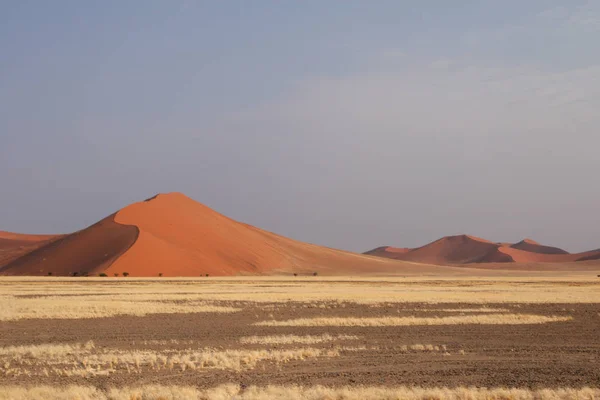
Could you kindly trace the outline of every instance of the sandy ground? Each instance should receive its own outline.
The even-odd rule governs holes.
[[[495,281],[486,280],[460,281],[423,280],[399,284],[397,280],[372,279],[382,289],[412,287],[415,291],[441,288],[437,293],[463,291],[468,295],[485,297],[489,287],[513,286],[515,290],[556,291],[585,288],[592,302],[563,303],[548,301],[537,305],[512,299],[500,303],[464,302],[459,295],[454,301],[437,303],[385,300],[365,291],[364,296],[379,300],[371,305],[349,301],[305,301],[299,291],[292,301],[280,299],[268,300],[275,286],[282,290],[295,285],[293,281],[272,278],[247,282],[242,279],[200,282],[188,280],[172,283],[153,283],[119,280],[117,284],[80,280],[64,281],[50,285],[29,280],[2,280],[3,287],[12,299],[36,299],[50,303],[54,297],[72,297],[72,307],[88,307],[83,292],[111,298],[124,289],[133,294],[163,296],[167,293],[176,297],[161,300],[164,304],[190,301],[176,295],[189,296],[195,286],[202,286],[203,294],[227,294],[264,289],[265,293],[261,301],[234,300],[209,300],[218,306],[240,308],[236,313],[160,313],[140,317],[127,315],[105,318],[71,319],[30,319],[0,322],[0,386],[36,384],[63,385],[69,384],[90,385],[100,388],[147,384],[190,385],[203,388],[226,383],[264,386],[270,384],[399,386],[502,386],[537,389],[569,387],[600,386],[600,298],[594,298],[599,285],[589,278],[567,279],[554,278]],[[84,359],[107,352],[130,354],[145,351],[183,356],[196,351],[254,350],[272,352],[308,348],[315,354],[279,362],[267,359],[247,368],[200,368],[183,370],[177,365],[173,368],[154,369],[143,363],[138,367],[121,365],[107,375],[63,376],[50,371],[47,376],[40,373],[46,356],[27,355],[15,358],[9,346],[85,343],[92,340],[95,346]],[[444,317],[497,314],[571,317],[568,321],[520,325],[453,324],[434,326],[343,327],[327,326],[291,327],[256,325],[261,322],[324,317],[333,318]],[[244,342],[243,338],[282,335],[352,338],[317,343],[257,344]],[[321,281],[312,283],[320,290],[332,290],[348,281]],[[30,372],[16,376],[7,372],[11,367]],[[431,346],[431,350],[412,350],[415,345]]]

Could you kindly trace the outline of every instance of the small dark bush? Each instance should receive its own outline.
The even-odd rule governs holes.
[[[298,276],[298,274],[296,273],[292,274],[295,276]]]
[[[128,277],[129,275],[129,273],[128,272],[124,272],[121,274],[125,277]]]
[[[161,277],[163,276],[163,273],[159,273],[158,276]]]
[[[313,276],[317,276],[319,274],[317,272],[313,272]]]
[[[205,274],[206,277],[209,277],[209,274]]]
[[[99,276],[102,277],[106,277],[109,276],[105,273],[100,273]]]
[[[119,273],[114,273],[113,275],[116,277],[120,276],[119,275]]]
[[[52,276],[52,272],[48,272],[48,276]]]
[[[79,273],[77,272],[73,272],[72,275],[73,276],[75,277],[79,275]]]

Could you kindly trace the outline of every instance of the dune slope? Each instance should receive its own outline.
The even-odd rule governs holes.
[[[401,255],[406,253],[410,251],[410,248],[400,248],[388,246],[383,246],[370,250],[362,254],[368,255],[388,258],[393,259],[398,259],[398,257],[402,257]]]
[[[4,275],[81,275],[98,273],[107,267],[130,247],[136,240],[138,233],[137,228],[133,226],[126,226],[115,223],[112,215],[83,230],[51,240],[23,255],[0,267],[0,273]]]
[[[521,241],[510,246],[512,248],[529,252],[543,254],[569,254],[568,252],[562,249],[556,247],[546,246],[540,244],[530,239],[525,239]]]
[[[483,239],[467,235],[446,236],[445,237],[421,247],[413,249],[403,254],[397,254],[396,259],[442,265],[445,264],[459,264],[483,262],[503,262],[507,256],[497,254],[498,245]]]
[[[0,268],[12,261],[52,241],[62,237],[62,235],[31,235],[0,231]]]
[[[292,240],[231,219],[179,193],[160,194],[147,201],[133,204],[118,212],[114,220],[120,224],[137,226],[140,235],[134,245],[108,268],[108,273],[126,271],[135,276],[155,276],[160,273],[166,276],[179,276],[261,274],[285,272],[308,273],[317,272],[331,274],[383,272],[393,272],[404,267],[414,268],[413,264],[401,264],[388,260],[341,251]]]

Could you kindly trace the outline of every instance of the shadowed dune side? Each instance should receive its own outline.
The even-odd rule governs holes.
[[[586,260],[592,260],[600,258],[600,251],[592,251],[581,253],[572,254],[568,253],[564,254],[553,254],[537,253],[513,248],[503,247],[498,249],[498,251],[506,254],[513,258],[514,261],[518,263],[567,263]]]
[[[534,253],[545,254],[569,254],[569,252],[559,248],[555,247],[542,245],[530,239],[525,239],[509,247],[516,249],[522,250]]]
[[[592,251],[578,254],[577,255],[581,257],[576,260],[580,262],[587,261],[589,261],[600,260],[600,249],[599,249]]]
[[[63,276],[75,273],[80,275],[96,273],[103,270],[128,249],[135,241],[138,235],[137,227],[120,225],[114,222],[112,215],[87,228],[69,235],[62,236],[55,240],[50,239],[42,245],[7,263],[0,267],[0,275],[46,275],[50,273]]]
[[[292,240],[231,219],[179,193],[169,193],[156,196],[146,201],[133,204],[116,213],[115,222],[139,227],[139,237],[135,244],[108,268],[108,273],[128,271],[132,276],[157,276],[160,272],[165,276],[236,275],[274,274],[281,273],[309,273],[316,272],[328,274],[410,273],[447,272],[445,268],[441,267],[399,262],[382,258],[373,257],[332,249]]]
[[[383,246],[370,250],[362,254],[373,256],[390,258],[391,259],[399,259],[396,257],[402,257],[401,255],[406,253],[410,251],[410,248],[399,248],[388,246]]]
[[[65,235],[35,235],[19,234],[10,232],[0,231],[0,268],[12,261],[40,247],[45,245],[54,240],[58,239]]]

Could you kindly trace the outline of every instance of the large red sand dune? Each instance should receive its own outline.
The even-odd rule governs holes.
[[[384,273],[447,273],[451,270],[446,267],[413,264],[336,250],[296,241],[232,220],[179,193],[158,195],[146,201],[133,204],[83,230],[56,240],[0,267],[0,273],[7,275],[47,275],[50,271],[53,275],[92,274],[103,272],[109,274],[128,272],[132,276],[156,276],[160,273],[166,276],[231,275],[284,273],[357,274]]]

